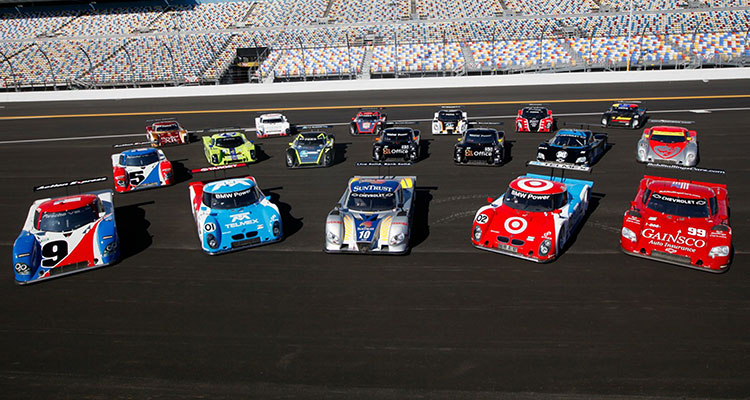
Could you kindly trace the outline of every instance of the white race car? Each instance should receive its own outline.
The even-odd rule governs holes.
[[[459,107],[445,106],[443,108],[435,113],[432,122],[432,135],[445,134],[461,134],[465,133],[468,127],[468,114]]]
[[[255,118],[256,134],[258,138],[264,138],[270,136],[286,136],[290,134],[290,125],[287,119],[283,114],[277,113],[270,113],[268,114],[263,114]]]

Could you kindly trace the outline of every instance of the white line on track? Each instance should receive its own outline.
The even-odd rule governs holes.
[[[30,139],[0,141],[0,145],[47,142],[69,141],[82,140],[105,139],[144,136],[146,133],[139,133],[137,134],[103,135],[95,136],[68,137],[56,138]],[[750,107],[735,107],[733,108],[707,108],[702,110],[713,112],[732,111],[750,111]],[[680,110],[649,110],[648,114],[669,113],[692,113],[696,109],[684,109]],[[565,113],[553,114],[558,117],[577,116],[590,116],[601,115],[603,112],[590,112],[586,113]],[[515,114],[511,115],[505,115],[489,116],[473,117],[469,119],[499,119],[516,118]],[[324,123],[319,125],[345,126],[350,123],[340,123]],[[409,119],[410,121],[425,122],[431,121],[433,119]],[[245,128],[246,131],[254,131],[254,128]]]

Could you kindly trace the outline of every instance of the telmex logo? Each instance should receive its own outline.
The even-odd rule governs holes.
[[[674,243],[675,244],[688,246],[696,248],[702,248],[707,244],[704,240],[680,235],[681,231],[682,230],[678,230],[676,234],[672,234],[656,232],[654,229],[648,228],[642,231],[643,237],[656,240]]]
[[[236,214],[229,216],[232,218],[232,222],[234,223],[240,221],[248,220],[250,219],[249,212],[247,213]]]

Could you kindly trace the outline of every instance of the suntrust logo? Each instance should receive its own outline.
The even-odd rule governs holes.
[[[642,231],[643,237],[650,239],[673,243],[679,245],[683,245],[696,248],[703,248],[706,244],[705,240],[681,235],[682,230],[678,230],[676,234],[672,234],[656,232],[654,229],[648,228]]]

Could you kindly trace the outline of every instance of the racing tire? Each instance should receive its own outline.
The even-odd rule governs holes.
[[[356,136],[356,134],[354,124],[351,124],[350,127],[349,131],[350,135],[355,136]]]
[[[639,124],[639,120],[634,118],[634,119],[631,120],[631,129],[637,129]]]
[[[602,126],[607,127],[608,125],[608,119],[606,118],[602,118],[601,122]]]
[[[328,166],[330,166],[333,162],[333,156],[332,151],[328,151],[324,156],[323,161],[323,165],[327,167]]]
[[[373,152],[372,156],[374,161],[380,161],[382,160],[382,156],[381,155],[377,149],[374,149]]]
[[[289,168],[293,168],[297,166],[297,161],[292,151],[287,151],[285,156],[286,166]]]

